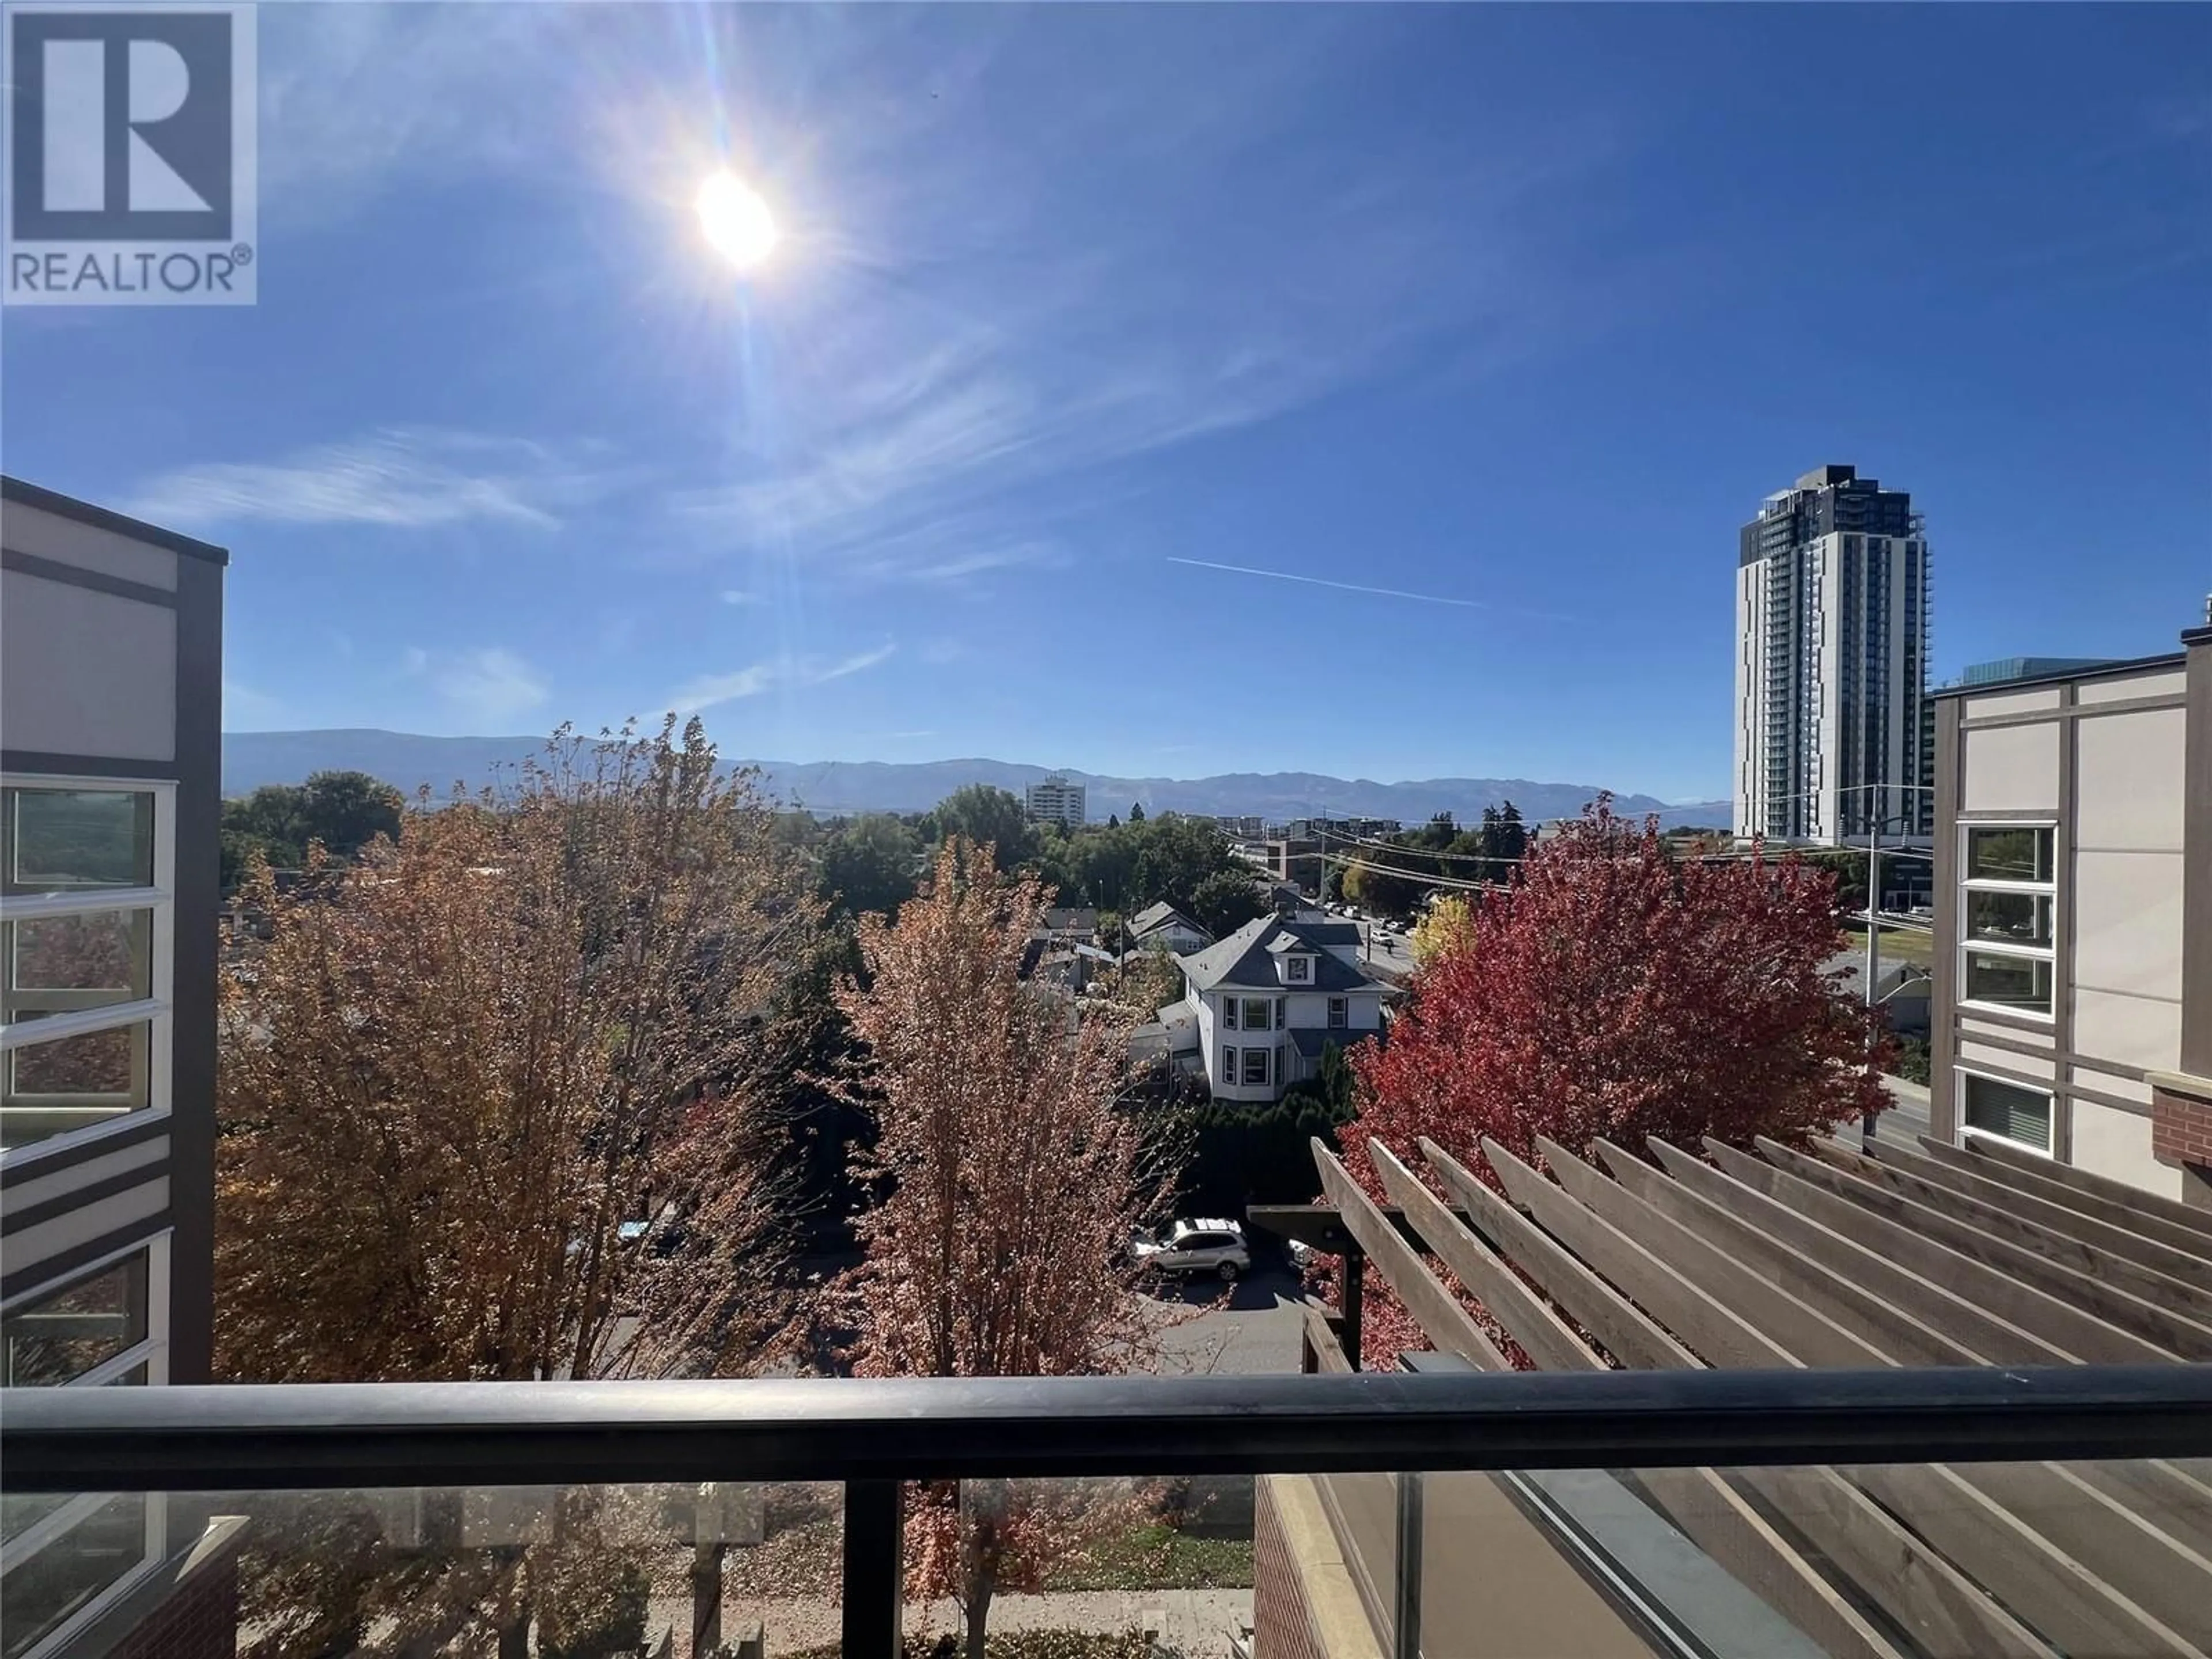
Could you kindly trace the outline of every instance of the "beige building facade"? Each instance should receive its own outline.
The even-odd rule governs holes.
[[[1937,693],[1935,984],[1932,1043],[1933,1130],[1945,1140],[1990,1135],[2171,1200],[2212,1206],[2212,628],[2185,633],[2179,653],[2030,679]]]

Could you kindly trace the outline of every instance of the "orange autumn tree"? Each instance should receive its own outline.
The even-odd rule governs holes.
[[[750,774],[725,772],[696,720],[679,732],[672,720],[654,738],[560,738],[504,791],[405,816],[398,834],[280,894],[263,866],[247,896],[269,933],[226,973],[218,1097],[216,1334],[219,1375],[252,1382],[740,1375],[760,1366],[789,1316],[776,1161],[787,1140],[785,1106],[817,1012],[802,991],[822,939],[811,872],[775,836],[773,814]],[[343,1503],[300,1500],[285,1526],[258,1528],[245,1582],[250,1653],[526,1650],[635,1592],[641,1567],[610,1532],[615,1515],[597,1494],[566,1493],[540,1537],[511,1557],[441,1543],[398,1556]]]
[[[1106,1018],[1073,1019],[1071,1004],[1018,975],[1024,951],[1052,896],[1034,876],[1002,874],[991,848],[955,840],[940,854],[927,894],[902,905],[896,922],[868,915],[858,927],[862,973],[839,1000],[868,1057],[855,1089],[879,1130],[867,1172],[884,1196],[858,1223],[866,1261],[844,1277],[857,1375],[878,1376],[1041,1376],[1120,1372],[1157,1362],[1157,1333],[1135,1297],[1127,1243],[1163,1195],[1134,1121],[1116,1108],[1127,1033]],[[1079,1543],[1114,1508],[1027,1483],[975,1482],[923,1491],[914,1500],[908,1527],[909,1588],[921,1596],[951,1595],[961,1609],[969,1659],[981,1659],[990,1605],[1001,1590],[1034,1589],[1052,1558]]]
[[[1681,860],[1671,855],[1652,818],[1638,826],[1615,817],[1601,795],[1581,817],[1534,845],[1509,890],[1474,896],[1465,921],[1420,971],[1384,1045],[1364,1044],[1350,1056],[1358,1080],[1358,1119],[1342,1132],[1347,1170],[1378,1200],[1383,1193],[1366,1148],[1375,1139],[1407,1156],[1427,1136],[1486,1177],[1485,1136],[1540,1167],[1539,1135],[1584,1155],[1601,1136],[1640,1152],[1653,1134],[1694,1149],[1705,1135],[1741,1145],[1760,1134],[1798,1144],[1889,1103],[1876,1074],[1883,1040],[1824,966],[1841,946],[1833,912],[1833,876],[1793,857]],[[1385,1316],[1368,1326],[1382,1347],[1421,1346],[1417,1334]]]

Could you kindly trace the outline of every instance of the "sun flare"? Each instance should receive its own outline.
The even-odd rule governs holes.
[[[758,193],[727,171],[719,171],[707,179],[699,191],[696,207],[707,240],[732,265],[742,270],[757,267],[767,258],[777,244],[780,234],[769,205]]]

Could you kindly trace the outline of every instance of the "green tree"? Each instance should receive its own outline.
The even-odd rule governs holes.
[[[873,911],[892,914],[916,891],[918,862],[922,851],[919,839],[902,821],[888,813],[862,813],[830,835],[823,844],[817,893],[838,911],[849,916]]]
[[[1480,851],[1489,862],[1483,867],[1486,878],[1496,881],[1507,881],[1528,851],[1528,836],[1519,810],[1509,799],[1499,808],[1485,808],[1480,836]]]
[[[332,860],[349,863],[380,836],[398,839],[405,804],[398,790],[363,772],[326,770],[312,774],[303,785],[264,785],[246,797],[224,802],[220,823],[221,879],[227,888],[241,881],[247,863],[256,852],[275,868],[297,868],[305,863],[309,844],[319,842]]]
[[[1110,813],[1108,822],[1108,829],[1115,829],[1120,827],[1121,821],[1118,815]]]
[[[1224,869],[1208,874],[1192,890],[1187,913],[1218,938],[1231,932],[1264,913],[1267,904],[1252,875],[1248,871]]]
[[[1128,821],[1133,824],[1140,823],[1146,821],[1146,816],[1141,802],[1133,803]]]
[[[1005,789],[984,784],[973,784],[962,787],[939,804],[932,815],[935,838],[942,845],[960,837],[994,848],[997,866],[1007,869],[1031,861],[1038,854],[1038,840],[1020,799]]]
[[[397,840],[405,802],[399,790],[370,775],[356,770],[327,770],[312,773],[301,790],[301,807],[308,838],[321,842],[332,858],[350,859],[380,836]]]

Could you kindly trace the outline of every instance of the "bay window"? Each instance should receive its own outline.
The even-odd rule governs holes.
[[[2046,1018],[2055,1013],[2056,916],[2056,828],[2043,824],[1962,826],[1960,959],[1961,1002]]]
[[[0,1659],[29,1659],[68,1639],[62,1632],[81,1626],[147,1571],[163,1548],[165,1518],[161,1499],[143,1494],[25,1492],[0,1498],[0,1592],[9,1613],[0,1642]],[[8,1387],[140,1387],[166,1380],[168,1240],[163,1236],[56,1283],[27,1291],[0,1310],[0,1380]]]
[[[173,790],[170,786],[23,778],[0,786],[0,1151],[98,1127],[139,1110],[167,1109],[173,915]]]
[[[1241,1081],[1246,1086],[1266,1086],[1270,1081],[1270,1066],[1271,1050],[1261,1048],[1248,1048],[1243,1051],[1243,1067]]]

